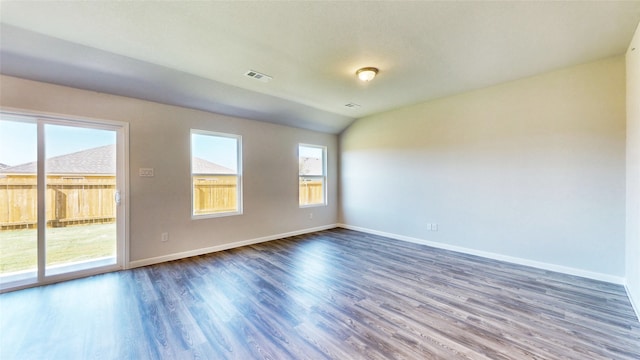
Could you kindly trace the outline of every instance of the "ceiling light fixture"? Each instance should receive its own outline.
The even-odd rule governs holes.
[[[356,71],[356,74],[361,81],[365,81],[366,82],[371,81],[377,74],[379,70],[377,68],[373,67],[365,67]]]

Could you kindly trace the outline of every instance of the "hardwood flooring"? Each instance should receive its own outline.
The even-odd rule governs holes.
[[[622,286],[515,265],[341,229],[335,229],[162,264],[0,295],[0,359],[19,359],[463,359],[640,359],[640,327]]]

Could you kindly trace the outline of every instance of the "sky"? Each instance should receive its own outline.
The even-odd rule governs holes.
[[[37,157],[37,127],[36,122],[21,118],[11,118],[3,115],[0,121],[0,163],[10,166],[14,166],[35,161]],[[116,139],[116,132],[112,130],[94,129],[88,128],[46,124],[45,131],[46,156],[48,158],[115,143]],[[238,166],[236,152],[238,139],[232,137],[216,136],[206,134],[192,133],[192,155],[237,171]],[[299,146],[299,156],[303,157],[322,158],[322,148],[316,147]]]
[[[300,146],[299,147],[299,157],[318,158],[318,159],[322,158],[323,152],[323,148],[319,147],[311,146],[306,146],[302,145]]]
[[[116,139],[116,131],[96,129],[45,124],[45,151],[48,158],[115,143]],[[15,121],[9,121],[4,115],[0,122],[0,163],[13,166],[36,161],[37,155],[37,126],[35,122]]]
[[[236,171],[238,166],[236,154],[237,142],[236,138],[220,136],[212,136],[208,134],[192,133],[192,151],[193,156],[201,158]],[[323,148],[310,146],[299,146],[299,157],[322,158]]]
[[[200,158],[231,169],[237,172],[238,167],[237,158],[237,138],[207,135],[207,134],[192,133],[192,156]]]
[[[4,115],[0,121],[0,163],[13,166],[36,161],[37,157],[37,123],[31,119],[25,118],[11,117]],[[45,145],[47,158],[66,154],[115,143],[116,139],[116,132],[111,130],[95,129],[88,128],[45,124]],[[229,137],[211,136],[199,134],[193,134],[193,155],[237,171],[237,158],[236,153],[237,139]]]

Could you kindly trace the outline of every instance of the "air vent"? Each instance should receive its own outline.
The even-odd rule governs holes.
[[[349,103],[344,105],[346,106],[344,107],[355,108],[361,107],[361,105],[354,103]]]
[[[266,83],[273,79],[272,78],[272,77],[268,75],[252,70],[250,70],[245,73],[245,76],[261,81]]]

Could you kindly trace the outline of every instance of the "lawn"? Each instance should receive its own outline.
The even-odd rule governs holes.
[[[61,228],[46,228],[47,265],[55,265],[112,256],[116,255],[116,223],[111,224],[100,224],[80,225]],[[4,274],[23,270],[36,269],[37,259],[37,229],[22,229],[20,230],[0,230],[0,274]]]

